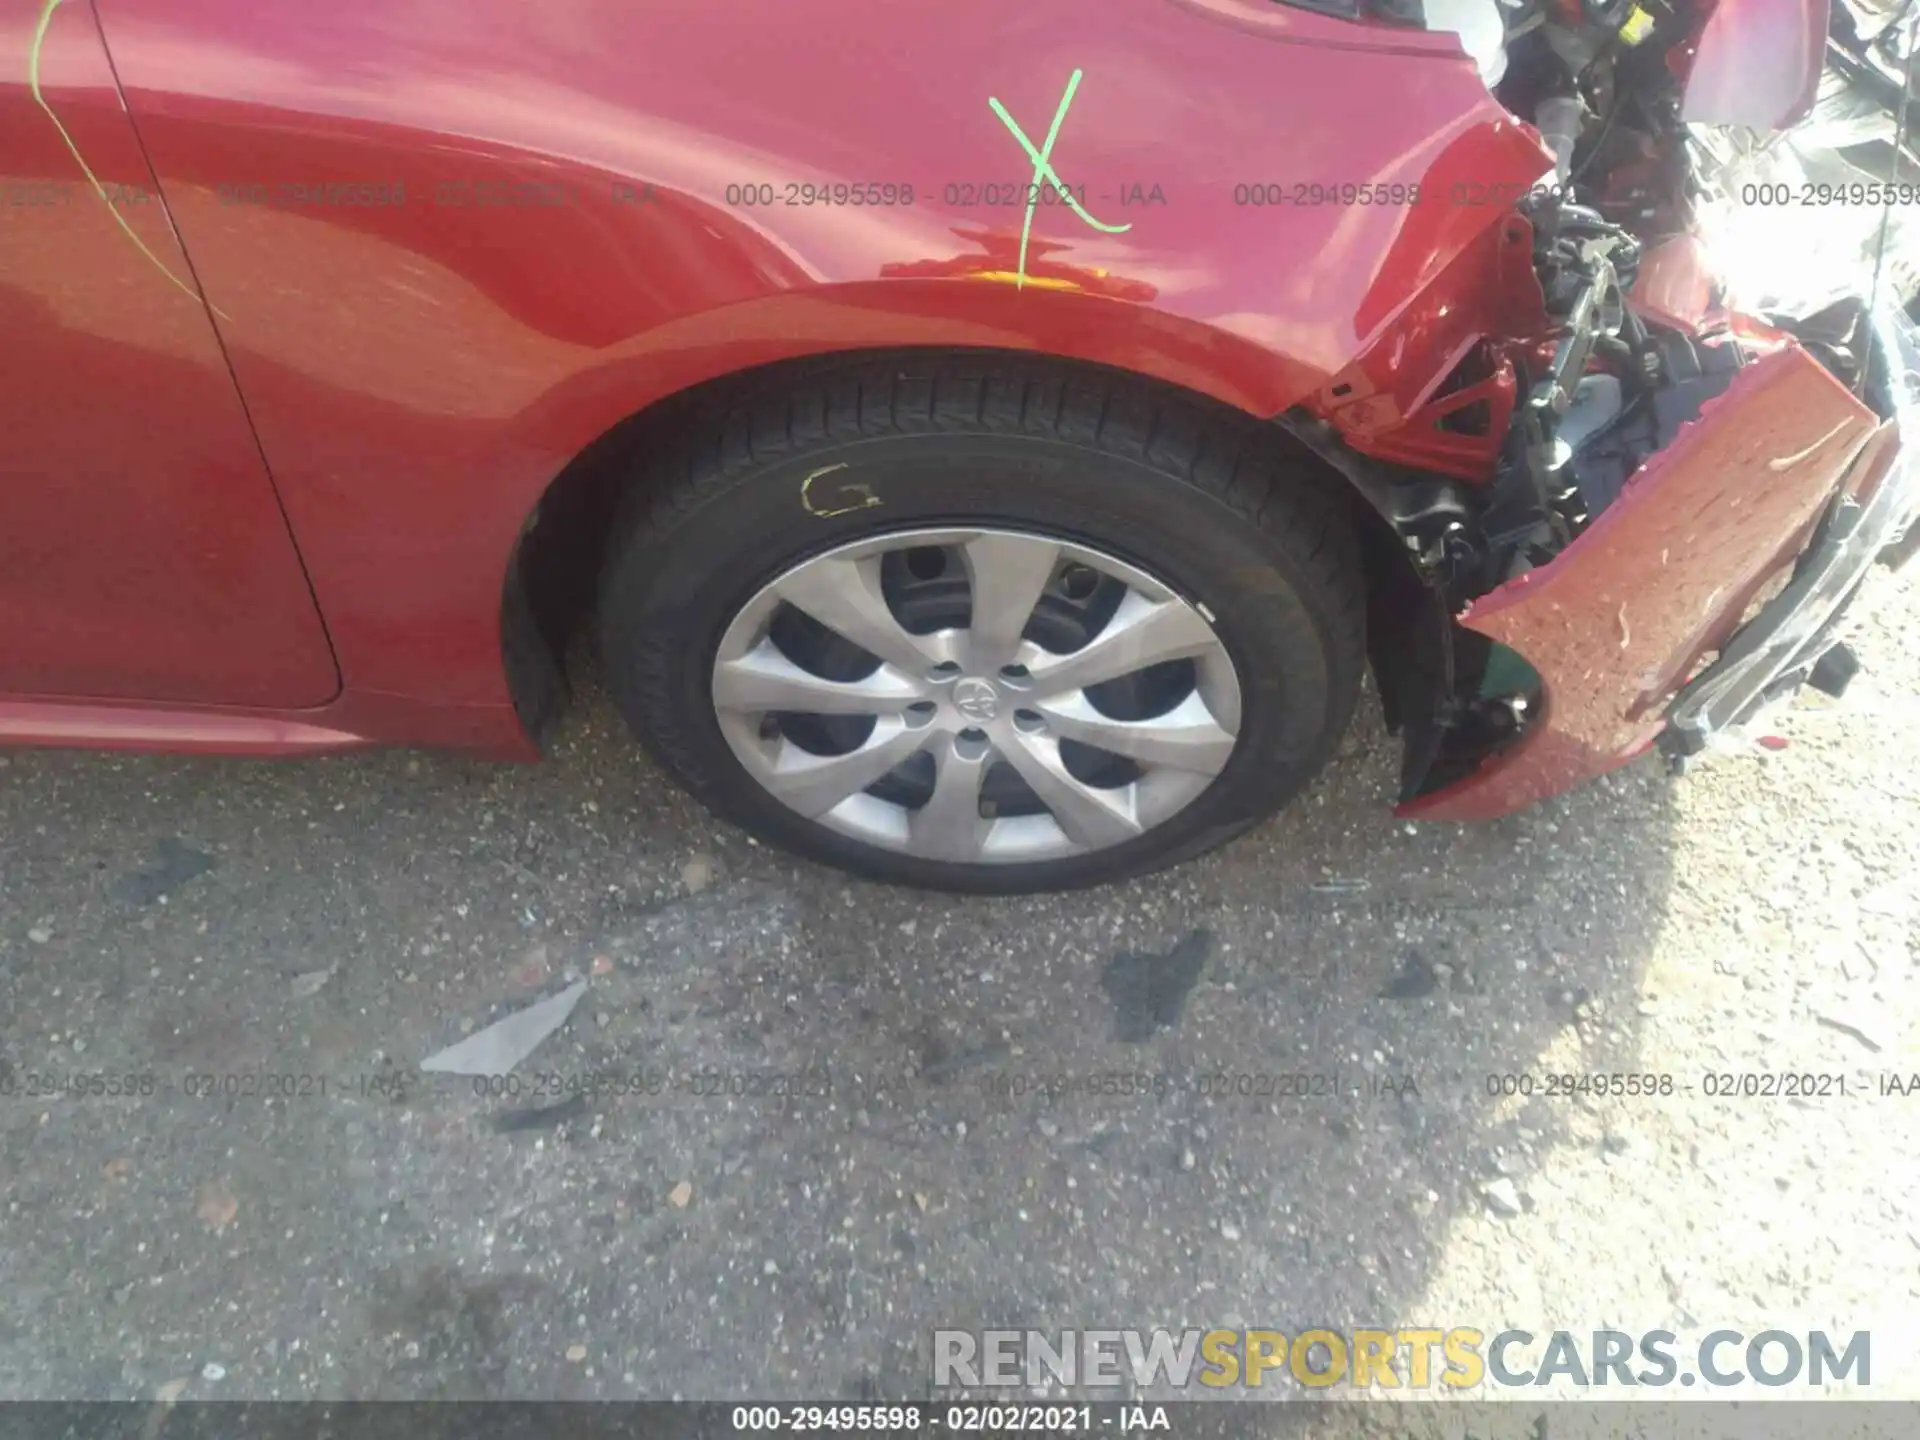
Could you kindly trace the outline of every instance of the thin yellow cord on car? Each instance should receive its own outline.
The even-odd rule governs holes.
[[[45,0],[30,46],[28,58],[28,75],[30,92],[35,102],[48,117],[83,174],[118,225],[139,251],[172,283],[198,303],[203,300],[198,291],[174,274],[140,237],[108,197],[104,186],[94,173],[58,116],[42,94],[39,75],[41,52],[55,13],[64,0]]]

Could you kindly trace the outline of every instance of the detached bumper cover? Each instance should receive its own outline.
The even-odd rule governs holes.
[[[1630,480],[1617,501],[1552,562],[1478,599],[1459,622],[1521,653],[1543,677],[1542,709],[1520,739],[1459,781],[1398,807],[1408,817],[1478,821],[1505,815],[1608,771],[1644,752],[1670,723],[1680,749],[1698,748],[1712,732],[1744,719],[1767,698],[1802,678],[1828,646],[1837,617],[1874,561],[1912,533],[1920,503],[1920,415],[1907,380],[1920,361],[1899,320],[1887,315],[1875,321],[1892,368],[1900,413],[1884,423],[1806,353],[1794,346],[1759,357]],[[1794,578],[1745,625],[1741,623],[1761,594],[1791,566]],[[1703,657],[1718,651],[1716,661],[1696,675]]]

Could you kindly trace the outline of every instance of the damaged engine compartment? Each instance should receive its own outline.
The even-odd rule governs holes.
[[[1281,423],[1353,482],[1390,521],[1426,583],[1451,617],[1550,564],[1616,504],[1635,476],[1759,359],[1795,344],[1884,421],[1896,413],[1887,339],[1872,323],[1869,293],[1882,279],[1845,275],[1820,302],[1735,312],[1700,244],[1703,220],[1773,198],[1752,161],[1767,149],[1751,132],[1701,124],[1685,80],[1715,5],[1688,0],[1425,0],[1425,28],[1454,31],[1500,105],[1539,132],[1555,168],[1513,204],[1507,239],[1526,246],[1539,297],[1525,306],[1541,324],[1485,336],[1411,408],[1400,431],[1364,433],[1297,410]],[[1434,794],[1518,742],[1540,715],[1543,683],[1524,656],[1465,625],[1446,624],[1441,657],[1411,683],[1382,687],[1390,725],[1406,732],[1402,803]],[[1851,151],[1842,172],[1920,193],[1920,171],[1906,150],[1904,104],[1896,126],[1882,107],[1878,166]],[[1430,466],[1436,437],[1482,436],[1491,465]],[[1810,667],[1812,683],[1837,695],[1851,673],[1849,657]],[[1857,115],[1864,87],[1835,66],[1824,81],[1823,105],[1841,89]],[[1899,266],[1886,282],[1903,301],[1920,281]],[[1700,747],[1698,737],[1680,736],[1674,755]],[[1374,18],[1410,22],[1411,14],[1374,10]],[[1698,674],[1716,657],[1710,650],[1692,666]]]

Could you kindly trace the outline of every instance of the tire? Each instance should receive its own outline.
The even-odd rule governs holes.
[[[1015,357],[917,356],[830,364],[806,378],[742,394],[684,428],[677,446],[636,475],[611,533],[598,608],[602,656],[613,697],[635,733],[680,785],[763,840],[872,879],[951,891],[1021,894],[1119,881],[1206,852],[1270,815],[1303,787],[1332,753],[1352,716],[1364,657],[1364,590],[1357,542],[1337,500],[1274,453],[1258,424],[1116,373]],[[1154,805],[1179,804],[1141,834],[1086,827],[1078,803],[980,831],[979,814],[1032,815],[1023,798],[973,808],[968,836],[1024,836],[985,859],[932,858],[836,828],[847,809],[882,814],[867,797],[817,820],[783,802],[746,766],[744,745],[789,746],[809,726],[854,724],[784,711],[743,741],[750,716],[718,712],[716,658],[736,653],[748,617],[765,609],[768,584],[804,565],[845,576],[861,541],[892,545],[896,558],[871,562],[927,593],[952,594],[952,576],[919,574],[960,556],[970,583],[984,544],[1022,555],[1032,534],[1065,543],[1063,570],[1042,598],[1048,619],[1096,624],[1072,606],[1156,603],[1154,614],[1197,611],[1219,644],[1193,660],[1171,660],[1115,684],[1202,687],[1226,655],[1238,702],[1215,703],[1220,684],[1205,692],[1215,713],[1237,708],[1237,725],[1207,752],[1219,767],[1212,782],[1083,747],[1079,762],[1139,777],[1133,790],[1100,789],[1150,815]],[[955,687],[939,692],[942,725],[960,700],[995,708],[1019,698],[1005,689],[996,701]],[[808,624],[808,645],[832,647],[835,637],[780,607],[779,624]],[[885,539],[922,530],[962,536],[950,545]],[[969,607],[965,619],[985,646],[991,613]],[[957,755],[985,731],[971,728],[940,740]],[[1042,794],[1011,766],[989,779]],[[883,791],[925,774],[909,767],[873,787]],[[1039,673],[1055,659],[1026,645]],[[911,831],[920,810],[896,805]],[[1013,684],[1014,665],[985,685]],[[1073,745],[1055,740],[1062,766]],[[1013,712],[1023,726],[1040,712]]]

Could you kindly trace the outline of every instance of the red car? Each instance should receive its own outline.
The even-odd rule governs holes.
[[[1867,567],[1908,530],[1920,485],[1898,442],[1905,365],[1886,316],[1852,304],[1789,329],[1727,310],[1693,231],[1688,120],[1786,126],[1812,101],[1826,30],[1821,0],[1221,0],[973,0],[968,4],[342,0],[16,0],[0,25],[0,394],[8,430],[0,497],[0,742],[286,755],[397,743],[532,760],[564,699],[567,637],[590,624],[616,704],[678,782],[766,840],[889,881],[1010,892],[1103,882],[1197,854],[1255,823],[1300,790],[1336,746],[1368,667],[1406,747],[1402,813],[1460,819],[1506,814],[1665,742],[1684,751],[1800,679],[1844,680],[1831,624]]]

